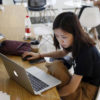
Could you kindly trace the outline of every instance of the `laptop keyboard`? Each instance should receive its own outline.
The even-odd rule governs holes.
[[[49,85],[40,80],[34,76],[32,74],[28,73],[29,78],[31,82],[32,88],[37,92],[48,87]]]

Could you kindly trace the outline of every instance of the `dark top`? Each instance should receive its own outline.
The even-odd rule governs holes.
[[[0,0],[0,4],[2,4],[2,0]]]
[[[82,49],[79,56],[75,59],[74,72],[74,74],[81,75],[83,76],[82,81],[87,82],[96,86],[99,86],[100,84],[100,54],[96,47],[94,46],[90,46],[92,47],[86,47],[82,48]]]

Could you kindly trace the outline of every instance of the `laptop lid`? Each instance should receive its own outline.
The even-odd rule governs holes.
[[[9,59],[9,58],[4,55],[0,53],[0,56],[4,64],[9,76],[10,76],[10,78],[14,80],[18,83],[23,87],[25,88],[32,93],[33,93],[33,90],[30,82],[26,72],[24,68],[17,64],[13,61]]]

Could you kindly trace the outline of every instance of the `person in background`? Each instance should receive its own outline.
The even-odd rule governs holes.
[[[72,53],[73,61],[74,74],[72,76],[68,71],[67,66],[65,66],[62,62],[58,61],[54,61],[53,63],[47,64],[46,65],[51,74],[61,80],[63,77],[62,83],[63,84],[57,87],[59,94],[62,99],[63,100],[94,100],[96,94],[100,85],[100,54],[95,46],[95,44],[93,40],[89,37],[87,33],[85,33],[81,26],[79,21],[77,17],[74,13],[70,12],[65,12],[60,14],[56,17],[56,18],[53,24],[54,36],[54,44],[56,48],[56,50],[55,52],[47,53],[39,54],[41,53],[28,52],[24,52],[24,54],[22,56],[23,58],[29,55],[31,55],[31,57],[26,60],[28,60],[41,58],[46,57],[51,57],[56,58],[63,57],[69,53]],[[61,50],[57,50],[62,47],[63,49]]]

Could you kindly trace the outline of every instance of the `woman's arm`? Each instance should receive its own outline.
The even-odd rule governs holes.
[[[48,53],[44,53],[42,54],[41,52],[40,56],[43,57],[49,57],[58,58],[63,57],[69,53],[67,52],[66,52],[63,50],[58,50],[60,51],[56,51]]]
[[[82,76],[74,74],[72,77],[72,78],[68,85],[67,85],[63,87],[59,90],[59,93],[61,97],[70,95],[71,94],[75,92],[79,85],[82,79]]]
[[[35,59],[46,57],[51,57],[56,58],[63,57],[67,54],[69,54],[63,50],[59,50],[61,51],[57,51],[48,53],[39,54],[41,53],[28,52],[24,52],[22,56],[23,58],[30,55],[31,57],[26,60],[30,60]]]

